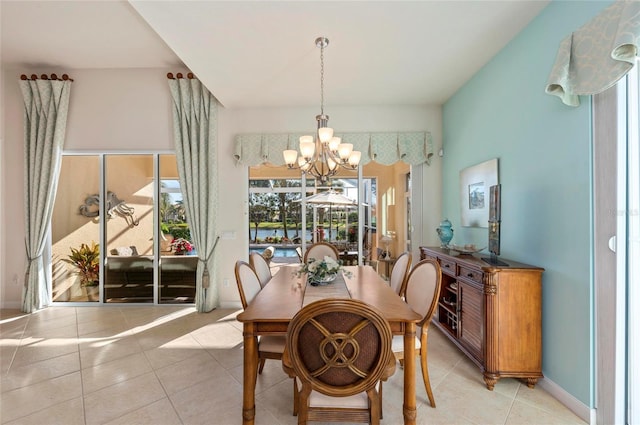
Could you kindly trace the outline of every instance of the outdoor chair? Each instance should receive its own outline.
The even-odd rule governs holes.
[[[298,247],[295,248],[296,253],[298,257],[299,261],[300,262],[301,262],[302,264],[303,260],[302,248],[298,246]]]
[[[271,264],[270,263],[275,254],[275,247],[271,246],[269,246],[261,254],[267,263],[267,264]]]
[[[427,363],[428,331],[431,320],[435,312],[440,292],[441,274],[440,267],[437,261],[433,259],[425,259],[416,264],[408,276],[405,293],[405,300],[413,310],[422,316],[416,327],[415,351],[413,355],[419,355],[424,384],[432,408],[436,407],[434,398],[430,384]],[[400,335],[393,336],[392,350],[402,366],[403,365],[404,355],[404,338]]]
[[[361,422],[379,424],[382,413],[382,400],[377,388],[381,381],[385,380],[395,372],[395,361],[391,349],[392,334],[388,323],[378,310],[359,300],[347,299],[324,299],[307,305],[294,316],[288,327],[286,346],[283,358],[283,370],[294,379],[294,415],[298,414],[298,424],[305,424],[309,421],[334,422]]]
[[[252,300],[262,290],[258,277],[253,269],[248,263],[238,260],[235,266],[235,275],[238,288],[243,309],[245,309]],[[258,337],[258,351],[259,365],[258,374],[262,373],[266,359],[270,359],[281,360],[286,340],[286,336],[274,335],[267,335]]]

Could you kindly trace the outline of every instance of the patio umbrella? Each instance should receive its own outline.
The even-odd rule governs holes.
[[[357,201],[339,193],[333,190],[329,190],[308,197],[305,199],[306,203],[311,204],[314,206],[325,206],[329,207],[329,217],[331,217],[331,212],[332,206],[355,207],[357,206]],[[331,239],[332,232],[331,225],[329,227],[329,239]]]
[[[337,205],[353,206],[357,206],[357,201],[346,196],[331,190],[328,191],[322,192],[308,197],[304,200],[308,203],[318,205],[324,205],[328,206]]]

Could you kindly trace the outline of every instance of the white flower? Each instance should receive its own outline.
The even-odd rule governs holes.
[[[331,257],[327,256],[324,257],[324,262],[326,263],[329,270],[335,269],[339,268],[339,264]]]
[[[306,273],[311,281],[316,281],[320,279],[323,279],[330,275],[334,275],[343,270],[339,261],[331,257],[326,256],[321,260],[312,258],[305,264],[301,265],[301,266],[296,273],[299,276]]]

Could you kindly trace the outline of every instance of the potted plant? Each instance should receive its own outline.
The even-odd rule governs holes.
[[[193,250],[193,245],[187,240],[183,238],[176,238],[171,243],[171,247],[176,255],[185,255]]]
[[[100,254],[99,245],[92,241],[90,245],[82,243],[79,248],[70,248],[71,252],[67,259],[63,259],[63,261],[74,266],[75,268],[74,272],[79,275],[81,286],[87,288],[87,294],[90,301],[97,300],[97,296],[99,280],[99,264]]]

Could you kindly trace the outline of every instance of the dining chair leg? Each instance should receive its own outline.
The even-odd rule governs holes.
[[[259,363],[258,374],[261,374],[263,370],[265,363],[266,359],[263,358],[259,360]]]
[[[370,416],[370,425],[379,425],[382,413],[380,408],[381,404],[381,400],[380,393],[376,392],[375,387],[367,391],[369,397],[371,401]]]
[[[421,344],[420,355],[421,363],[421,367],[425,389],[427,393],[431,407],[435,408],[436,406],[430,383],[429,375],[428,371],[427,362],[427,342],[425,337]]]
[[[383,393],[383,383],[381,380],[379,383],[379,390],[378,394],[379,396],[378,401],[379,399],[379,405],[380,419],[383,419],[383,412],[382,403],[383,397],[382,399]]]
[[[299,410],[298,415],[298,425],[307,425],[308,410],[309,402],[309,398],[311,390],[310,387],[305,387],[304,384],[298,393],[298,406]]]
[[[299,396],[296,378],[294,376],[293,381],[293,416],[297,416],[298,415],[299,403]]]

